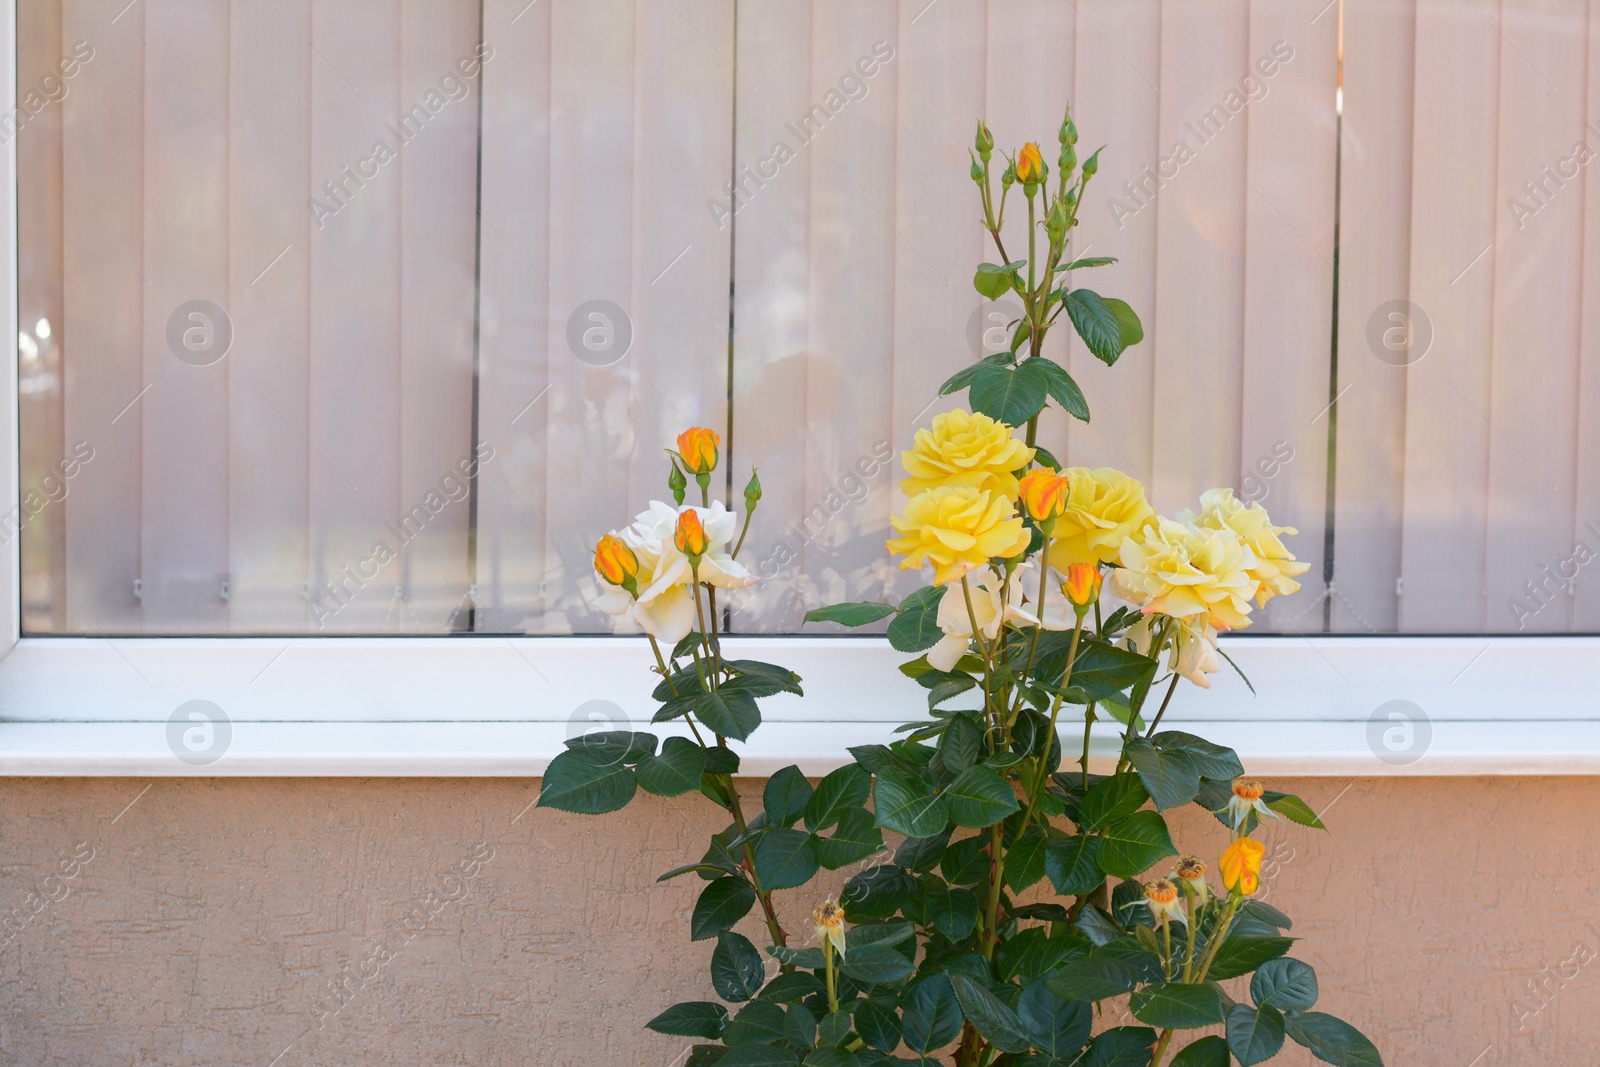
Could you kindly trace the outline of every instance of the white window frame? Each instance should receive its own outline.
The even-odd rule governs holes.
[[[20,537],[10,537],[0,572],[0,775],[290,775],[483,776],[538,775],[567,739],[609,713],[637,729],[650,729],[651,658],[642,639],[581,637],[325,638],[20,638]],[[1230,672],[1204,692],[1186,686],[1165,721],[1235,747],[1252,773],[1282,775],[1592,774],[1600,771],[1600,715],[1592,680],[1600,661],[1600,637],[1227,637],[1224,647],[1254,682],[1255,696]],[[767,723],[745,747],[741,774],[764,775],[792,762],[817,775],[848,761],[847,747],[889,739],[893,725],[926,715],[923,691],[894,670],[903,657],[874,637],[730,638],[734,654],[779,662],[803,675],[808,696],[766,700]],[[205,699],[223,709],[233,734],[225,752],[210,765],[185,763],[169,747],[169,720],[180,704]],[[1396,699],[1423,709],[1432,737],[1421,757],[1405,765],[1379,759],[1368,737],[1391,724],[1371,718]],[[18,346],[7,342],[0,381],[0,505],[18,506]],[[15,138],[3,147],[0,236],[6,331],[18,336]],[[4,108],[16,104],[15,0],[0,0]],[[1114,733],[1096,733],[1098,762],[1113,754]]]

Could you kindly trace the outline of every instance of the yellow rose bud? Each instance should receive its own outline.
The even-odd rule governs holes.
[[[902,536],[887,541],[889,552],[908,557],[900,563],[901,569],[916,569],[931,561],[935,568],[934,583],[944,586],[993,559],[1015,557],[1026,551],[1031,538],[1009,497],[965,486],[942,486],[921,492],[908,502],[904,515],[891,517],[891,524]]]
[[[1065,512],[1068,501],[1069,479],[1047,468],[1037,468],[1030,471],[1019,480],[1019,498],[1027,514],[1042,525]]]
[[[1028,141],[1018,154],[1015,165],[1017,179],[1025,185],[1035,185],[1042,181],[1044,176],[1044,165],[1037,143]]]
[[[1245,895],[1253,895],[1259,886],[1259,876],[1265,847],[1249,837],[1241,837],[1228,846],[1221,857],[1219,866],[1224,886],[1231,891],[1236,890]]]
[[[634,552],[615,535],[607,534],[600,539],[596,547],[594,559],[595,570],[611,585],[625,586],[635,581],[639,568],[639,562]]]
[[[1092,564],[1074,562],[1068,567],[1063,589],[1068,599],[1081,616],[1099,599],[1103,577],[1098,567]]]
[[[708,474],[717,466],[720,437],[716,431],[702,427],[695,427],[685,431],[678,436],[677,441],[679,454],[689,472],[698,475]]]
[[[680,512],[674,534],[674,545],[694,562],[705,554],[708,544],[707,536],[697,511],[693,507]]]

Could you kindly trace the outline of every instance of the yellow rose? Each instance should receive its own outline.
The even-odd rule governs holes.
[[[1196,521],[1202,527],[1232,530],[1255,556],[1255,565],[1248,572],[1257,585],[1256,599],[1258,606],[1263,606],[1272,596],[1292,594],[1302,588],[1294,578],[1306,572],[1311,564],[1297,561],[1282,543],[1279,535],[1299,533],[1295,528],[1273,526],[1266,510],[1256,503],[1247,505],[1234,497],[1230,488],[1215,488],[1201,495],[1202,512]]]
[[[1249,626],[1250,599],[1257,587],[1247,571],[1256,563],[1253,554],[1231,530],[1216,530],[1158,516],[1143,528],[1138,539],[1124,539],[1119,555],[1120,568],[1113,573],[1120,594],[1147,614],[1158,613],[1189,621],[1200,615],[1217,630]]]
[[[892,527],[903,536],[887,541],[889,552],[905,556],[900,569],[916,569],[931,561],[935,569],[934,583],[944,585],[998,557],[1014,557],[1026,551],[1031,537],[1010,499],[1000,494],[965,486],[941,486],[918,493],[908,502],[904,515],[891,518]]]
[[[623,587],[635,579],[639,572],[639,561],[635,553],[619,538],[608,533],[600,539],[596,546],[594,558],[594,568],[609,584]]]
[[[1044,467],[1029,470],[1018,482],[1019,502],[1025,512],[1037,522],[1042,524],[1051,522],[1066,510],[1070,479]]]
[[[909,477],[901,481],[901,488],[909,498],[936,486],[964,487],[994,491],[1015,500],[1018,492],[1018,480],[1015,473],[1028,465],[1034,457],[1034,450],[1012,436],[1013,428],[984,415],[956,409],[934,417],[931,429],[918,430],[913,448],[902,453],[902,463]]]
[[[1263,845],[1247,837],[1242,837],[1231,843],[1221,856],[1219,868],[1225,888],[1231,891],[1236,889],[1244,895],[1253,895],[1258,887],[1262,860],[1265,850]]]
[[[1051,564],[1064,573],[1072,563],[1096,564],[1117,561],[1123,540],[1134,536],[1156,514],[1145,498],[1144,488],[1139,482],[1120,471],[1110,468],[1091,469],[1076,467],[1063,471],[1069,482],[1066,511],[1055,522],[1049,556]]]
[[[1038,184],[1043,178],[1043,160],[1036,142],[1028,142],[1018,153],[1015,164],[1017,179],[1025,184]]]
[[[678,435],[677,441],[679,454],[689,472],[697,474],[709,474],[715,467],[718,460],[718,447],[720,443],[720,435],[714,430],[702,427],[693,427]]]

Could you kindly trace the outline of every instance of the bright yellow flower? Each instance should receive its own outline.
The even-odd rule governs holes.
[[[1025,512],[1037,522],[1046,522],[1059,516],[1066,510],[1069,479],[1047,468],[1040,467],[1029,471],[1018,482],[1019,500]]]
[[[1099,599],[1103,577],[1098,567],[1092,564],[1075,562],[1068,567],[1066,579],[1063,588],[1068,599],[1077,609],[1086,609]]]
[[[1200,616],[1217,630],[1249,626],[1250,598],[1257,586],[1247,572],[1255,563],[1254,555],[1231,530],[1217,530],[1159,517],[1144,526],[1138,539],[1130,537],[1123,540],[1115,580],[1120,594],[1147,614],[1159,613],[1191,621]]]
[[[1091,469],[1076,467],[1063,471],[1070,484],[1066,510],[1053,527],[1049,559],[1063,573],[1074,562],[1097,563],[1116,562],[1124,539],[1135,535],[1156,514],[1146,499],[1143,485],[1120,471],[1110,468]]]
[[[597,543],[594,559],[595,570],[611,585],[622,586],[638,575],[639,561],[635,553],[619,538],[612,534],[606,534]]]
[[[1221,856],[1219,867],[1224,886],[1231,891],[1236,888],[1245,895],[1253,895],[1258,888],[1261,864],[1265,849],[1263,845],[1248,837],[1241,837],[1228,846]]]
[[[1016,169],[1017,179],[1024,184],[1036,184],[1041,181],[1043,174],[1043,161],[1037,143],[1028,141],[1020,151],[1016,159]]]
[[[908,502],[904,515],[891,518],[892,527],[903,536],[887,541],[888,551],[908,557],[901,562],[901,569],[916,569],[931,561],[935,568],[935,584],[944,585],[987,563],[992,558],[1017,556],[1025,551],[1031,538],[1010,499],[1000,494],[964,486],[942,486],[919,493]]]
[[[831,945],[841,959],[845,957],[846,941],[843,927],[844,911],[833,899],[827,899],[815,909],[812,916],[815,931],[819,944]]]
[[[1248,572],[1257,585],[1256,599],[1258,606],[1263,606],[1272,596],[1292,594],[1300,589],[1300,584],[1293,579],[1306,572],[1311,564],[1297,561],[1282,543],[1281,534],[1298,534],[1297,528],[1272,526],[1268,512],[1257,503],[1247,505],[1234,497],[1230,488],[1215,488],[1201,495],[1202,512],[1196,521],[1202,527],[1231,530],[1254,554],[1256,563]]]
[[[1018,482],[1015,472],[1024,468],[1033,460],[1034,450],[1012,436],[1013,428],[984,415],[955,409],[933,417],[931,428],[917,431],[913,448],[902,453],[901,459],[909,477],[901,481],[900,486],[909,498],[934,487],[965,487],[994,491],[1015,500],[1018,492]]]
[[[679,551],[693,560],[697,560],[706,553],[708,542],[706,533],[697,511],[692,508],[685,508],[678,517],[674,538],[674,544]]]
[[[696,474],[706,474],[711,472],[717,464],[720,437],[715,430],[702,427],[694,427],[683,432],[677,437],[678,452],[689,472]]]

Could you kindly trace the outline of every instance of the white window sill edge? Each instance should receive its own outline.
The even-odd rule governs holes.
[[[25,639],[0,662],[0,774],[48,776],[538,776],[570,735],[607,726],[673,733],[679,729],[653,725],[648,646],[635,638],[465,638]],[[1236,748],[1250,774],[1343,776],[1550,774],[1600,774],[1600,711],[1591,688],[1600,638],[1234,637],[1223,646],[1253,679],[1255,696],[1229,671],[1204,692],[1184,683],[1163,723]],[[822,774],[848,760],[848,746],[889,741],[894,725],[926,716],[925,692],[893,669],[904,658],[880,639],[844,637],[729,638],[728,654],[782,663],[803,675],[808,697],[763,700],[765,724],[740,750],[743,775],[763,776],[792,762],[809,774]],[[233,735],[222,757],[206,765],[185,764],[168,745],[169,719],[181,703],[210,700],[227,714]],[[1410,701],[1427,715],[1432,737],[1421,757],[1401,766],[1378,759],[1368,741],[1372,713],[1392,700]],[[1096,730],[1095,764],[1115,755],[1116,726]],[[1069,751],[1081,735],[1074,720],[1061,727]]]

